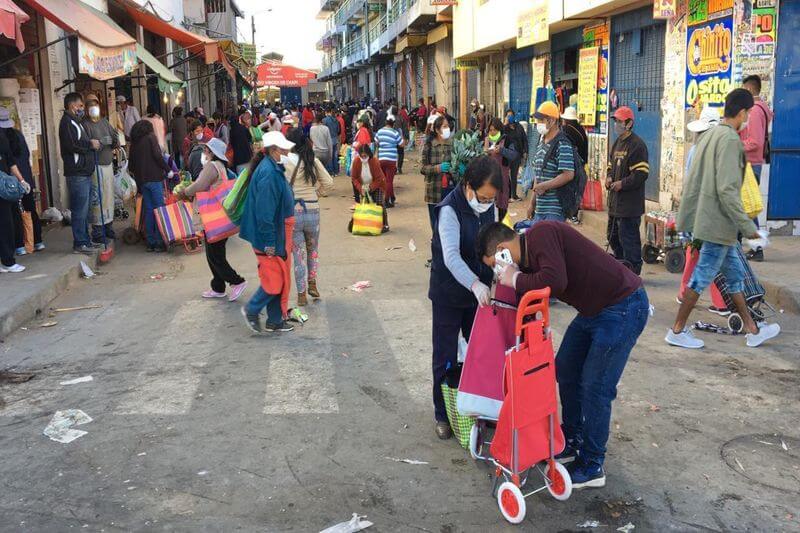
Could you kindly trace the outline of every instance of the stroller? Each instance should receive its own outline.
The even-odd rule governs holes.
[[[736,256],[745,274],[743,295],[748,309],[753,320],[758,323],[776,315],[775,309],[765,300],[766,291],[756,277],[743,253],[741,246],[736,245]],[[744,323],[731,297],[725,276],[719,272],[713,282],[721,294],[728,309],[731,313],[728,317],[728,328],[735,333],[742,333]]]

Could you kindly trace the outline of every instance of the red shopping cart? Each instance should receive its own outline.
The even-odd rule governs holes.
[[[525,498],[546,489],[555,499],[563,501],[570,497],[572,490],[571,478],[565,467],[553,458],[564,449],[565,441],[559,422],[554,355],[549,320],[549,288],[526,293],[519,303],[515,327],[516,346],[509,350],[506,357],[503,380],[505,395],[490,448],[491,460],[495,466],[494,494],[503,517],[512,524],[519,524],[526,516]],[[534,468],[543,477],[544,485],[525,493],[521,490],[528,484]]]

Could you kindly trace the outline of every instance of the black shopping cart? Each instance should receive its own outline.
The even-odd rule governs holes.
[[[759,282],[747,261],[740,245],[736,245],[736,255],[745,273],[743,295],[752,318],[757,324],[775,315],[775,310],[765,299],[766,292],[764,288]],[[733,332],[741,333],[744,325],[743,320],[736,307],[729,292],[727,280],[723,274],[719,273],[713,281],[720,292],[730,313],[728,317],[728,326]]]

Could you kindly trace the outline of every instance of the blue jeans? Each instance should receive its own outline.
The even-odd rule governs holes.
[[[267,312],[267,323],[272,324],[281,324],[283,321],[283,316],[281,304],[281,298],[280,294],[274,295],[267,294],[260,285],[245,307],[246,313],[250,316],[257,316],[265,307]]]
[[[567,439],[573,441],[585,460],[602,465],[604,460],[609,433],[612,401],[616,398],[617,387],[630,353],[647,322],[649,314],[649,301],[643,286],[620,302],[605,308],[598,315],[590,317],[578,314],[567,329],[556,358],[556,370],[562,407],[562,428]]]
[[[535,214],[531,221],[530,228],[539,222],[546,221],[550,221],[565,222],[565,218],[561,215],[547,214]]]
[[[340,145],[338,141],[334,141],[332,148],[332,154],[329,171],[333,175],[339,174],[339,157]]]
[[[88,175],[86,176],[67,176],[66,179],[68,187],[70,200],[71,220],[71,224],[73,236],[73,248],[90,245],[88,222],[92,176]]]
[[[725,277],[729,294],[741,293],[744,287],[745,271],[736,249],[737,245],[725,245],[708,242],[703,242],[699,255],[699,259],[690,279],[688,287],[699,294],[711,284],[720,271]]]
[[[615,217],[609,216],[607,228],[607,238],[616,259],[630,263],[632,270],[640,276],[643,263],[642,254],[642,247],[640,231],[641,217]]]
[[[153,210],[157,208],[165,205],[164,192],[164,184],[159,180],[158,182],[145,182],[142,186],[142,200],[144,215],[145,228],[148,245],[152,247],[164,245],[161,234],[158,230]]]

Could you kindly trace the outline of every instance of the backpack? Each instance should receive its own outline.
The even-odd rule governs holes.
[[[577,148],[562,131],[555,137],[544,158],[542,166],[546,166],[549,160],[553,158],[561,142],[567,142],[572,149],[573,159],[575,163],[574,176],[572,180],[555,191],[561,205],[565,218],[571,218],[577,216],[588,179],[583,161],[578,152]]]

